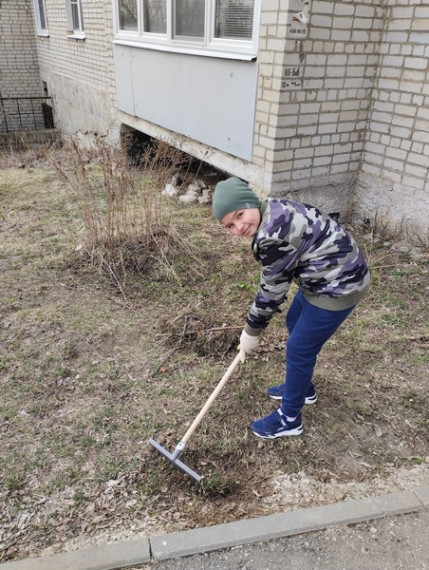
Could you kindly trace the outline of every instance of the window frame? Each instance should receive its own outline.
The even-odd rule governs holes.
[[[33,0],[34,13],[35,17],[36,27],[36,32],[37,36],[48,37],[49,35],[47,16],[46,9],[46,0],[41,0],[41,5],[39,0]],[[45,27],[42,27],[42,18],[45,23]],[[43,19],[42,16],[42,10],[43,12]]]
[[[205,32],[203,38],[174,37],[174,0],[167,0],[167,18],[165,34],[147,32],[143,32],[143,15],[144,11],[143,6],[144,0],[137,0],[137,30],[120,30],[119,25],[119,0],[114,0],[115,44],[132,46],[155,50],[233,59],[250,60],[255,60],[257,56],[261,5],[261,0],[254,0],[252,35],[251,39],[215,38],[215,20],[216,0],[205,0]]]
[[[86,35],[85,35],[81,0],[66,0],[67,14],[68,28],[72,33],[67,37],[74,39],[85,39]],[[76,6],[77,8],[78,27],[75,27],[74,23],[75,24],[73,16],[72,4]]]

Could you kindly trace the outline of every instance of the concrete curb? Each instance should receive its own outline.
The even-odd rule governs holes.
[[[114,543],[100,547],[75,551],[37,558],[32,558],[9,562],[0,565],[1,570],[110,570],[124,568],[135,565],[147,563],[151,560],[149,539],[141,539],[120,543]]]
[[[0,570],[78,570],[115,570],[135,565],[192,555],[247,544],[319,530],[339,524],[351,524],[401,514],[417,512],[429,506],[429,485],[410,491],[405,491],[377,497],[354,500],[296,511],[276,514],[258,518],[157,536],[89,549],[33,559],[26,559],[0,564]]]
[[[414,492],[406,491],[385,496],[339,503],[296,511],[271,515],[264,517],[165,535],[152,537],[150,541],[153,559],[157,561],[174,558],[246,544],[299,534],[322,529],[334,525],[348,523],[355,523],[371,519],[417,511],[423,508],[423,504]]]

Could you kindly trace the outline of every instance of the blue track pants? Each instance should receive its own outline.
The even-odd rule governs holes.
[[[319,308],[306,301],[300,289],[291,304],[286,317],[286,325],[289,335],[286,345],[286,364],[285,387],[283,393],[281,408],[284,414],[291,417],[297,416],[303,407],[306,395],[312,384],[313,373],[318,355],[324,344],[333,334],[354,309],[354,307],[339,311],[333,311]]]

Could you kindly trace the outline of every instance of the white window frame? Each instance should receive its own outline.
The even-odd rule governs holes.
[[[253,26],[251,39],[214,38],[216,0],[204,0],[206,5],[205,16],[205,38],[179,38],[173,36],[174,0],[167,0],[167,29],[166,34],[143,32],[143,0],[137,0],[138,31],[120,30],[119,25],[119,0],[113,0],[115,27],[115,44],[133,46],[157,50],[225,58],[247,60],[256,60],[258,46],[261,5],[262,0],[254,0]]]
[[[83,25],[82,9],[81,0],[66,0],[67,16],[68,25],[69,29],[72,33],[68,37],[75,39],[85,39],[84,24]],[[77,16],[78,22],[75,22],[73,16],[72,3],[76,8],[77,12]]]
[[[48,37],[49,35],[47,20],[46,8],[45,4],[45,0],[33,0],[33,4],[35,16],[36,28],[36,32],[38,36]],[[45,25],[43,28],[43,22],[44,21]]]

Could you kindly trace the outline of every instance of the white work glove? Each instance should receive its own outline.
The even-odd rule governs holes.
[[[258,345],[259,341],[259,336],[253,336],[249,334],[243,329],[240,338],[239,351],[240,349],[240,359],[242,363],[245,361],[246,355],[251,353]]]

